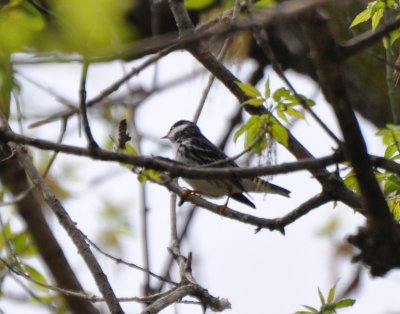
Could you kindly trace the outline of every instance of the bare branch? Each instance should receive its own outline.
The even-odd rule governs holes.
[[[298,219],[311,210],[319,206],[332,200],[327,194],[322,193],[307,201],[294,210],[288,215],[281,218],[273,219],[262,218],[236,211],[230,208],[227,208],[221,211],[219,206],[204,199],[198,196],[190,194],[187,196],[187,200],[196,205],[206,209],[218,215],[244,223],[252,225],[256,227],[256,231],[263,229],[267,229],[272,231],[277,230],[284,234],[284,227]],[[183,192],[182,188],[175,182],[171,181],[164,185],[171,191],[179,195]]]
[[[280,174],[303,170],[312,170],[319,175],[319,170],[329,165],[344,161],[340,153],[336,153],[322,158],[309,158],[301,159],[295,162],[289,162],[276,165],[245,168],[222,167],[220,168],[208,168],[190,167],[166,158],[156,157],[136,156],[99,149],[92,153],[88,149],[70,145],[61,144],[17,134],[0,128],[0,139],[4,140],[32,146],[40,149],[49,150],[105,161],[112,161],[132,164],[133,166],[169,172],[172,177],[179,176],[190,178],[206,178],[210,179],[237,178],[251,178],[256,176]]]
[[[9,143],[10,147],[16,152],[16,155],[21,165],[22,165],[36,187],[42,194],[46,202],[53,212],[74,243],[82,257],[87,265],[93,276],[101,293],[102,293],[109,308],[112,313],[123,313],[123,311],[99,263],[91,251],[89,246],[86,242],[84,237],[63,207],[53,192],[35,168],[26,152],[19,147],[17,144]]]
[[[212,310],[216,312],[221,312],[227,309],[231,308],[230,302],[226,299],[221,299],[211,296],[208,291],[195,284],[189,284],[182,285],[171,291],[163,297],[158,299],[158,300],[147,307],[140,313],[145,314],[152,314],[159,313],[163,309],[172,304],[180,300],[184,297],[189,295],[198,298],[202,304],[206,305]]]

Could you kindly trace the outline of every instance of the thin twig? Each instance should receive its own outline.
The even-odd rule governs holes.
[[[52,89],[41,84],[36,80],[31,78],[22,71],[16,71],[15,73],[31,84],[55,98],[58,102],[66,107],[70,110],[78,110],[77,106],[74,106],[72,101],[69,100]]]
[[[172,48],[167,48],[162,50],[153,56],[150,57],[138,67],[133,69],[128,73],[116,81],[98,95],[93,98],[86,103],[86,107],[89,108],[98,103],[116,91],[127,81],[134,76],[138,74],[143,70],[152,64],[172,51]],[[71,109],[71,110],[57,114],[51,116],[45,119],[33,123],[28,127],[34,128],[53,121],[64,118],[68,118],[80,111],[77,109]]]
[[[52,156],[51,156],[46,168],[43,172],[42,176],[44,177],[42,178],[46,178],[50,170],[50,169],[58,155],[58,152],[53,152]],[[61,129],[59,137],[57,142],[60,143],[61,143],[63,139],[67,128],[67,124],[68,120],[66,119],[62,119],[61,125]]]
[[[11,206],[9,205],[14,205],[19,202],[23,200],[33,189],[33,187],[30,187],[30,188],[21,193],[17,196],[12,199],[13,200],[2,202],[0,203],[0,207]]]
[[[187,214],[184,220],[184,225],[179,233],[178,240],[181,244],[188,231],[191,224],[192,223],[196,213],[198,212],[198,207],[195,205],[191,205],[190,209],[186,210]],[[168,276],[172,267],[174,260],[173,256],[172,255],[168,255],[168,259],[166,263],[165,264],[164,269],[162,272],[164,278]],[[163,289],[165,282],[161,281],[159,285],[155,290],[160,292]]]
[[[57,307],[53,304],[45,302],[43,302],[43,297],[38,295],[28,286],[14,273],[10,271],[10,274],[13,279],[30,297],[31,298],[39,304],[47,308],[52,312],[50,313],[56,313],[57,311]],[[31,302],[32,300],[27,299],[29,300],[24,300],[24,303],[27,304]]]
[[[13,273],[18,276],[22,277],[27,280],[46,289],[60,293],[64,295],[77,297],[78,298],[87,300],[94,303],[97,302],[106,302],[105,298],[97,296],[87,293],[74,291],[47,284],[33,278],[25,273],[20,271],[14,267],[4,259],[0,256],[0,261]],[[133,302],[146,303],[153,302],[163,297],[168,293],[176,288],[172,288],[171,290],[167,292],[157,293],[150,296],[138,297],[121,297],[117,299],[120,302]]]
[[[99,147],[94,138],[92,134],[87,114],[87,110],[86,97],[87,96],[86,89],[86,84],[89,65],[89,61],[84,61],[82,67],[82,71],[80,85],[80,99],[79,104],[81,116],[81,119],[83,127],[84,133],[88,142],[88,146],[90,151],[94,151],[95,150]]]
[[[98,251],[98,252],[114,261],[118,264],[126,265],[127,266],[141,271],[155,278],[156,278],[162,282],[166,282],[173,285],[177,285],[179,284],[165,277],[161,276],[158,275],[150,271],[148,268],[139,266],[136,264],[129,262],[125,261],[121,258],[117,258],[101,249],[99,246],[92,241],[86,236],[85,237],[87,242]]]

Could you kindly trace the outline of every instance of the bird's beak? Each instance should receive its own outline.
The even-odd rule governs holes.
[[[168,139],[168,134],[162,137],[160,138],[163,139]]]

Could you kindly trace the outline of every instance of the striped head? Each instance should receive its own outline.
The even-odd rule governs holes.
[[[192,122],[185,120],[181,120],[177,122],[170,128],[168,134],[161,138],[170,140],[173,143],[181,143],[186,140],[195,137],[202,136],[201,132],[197,125]]]

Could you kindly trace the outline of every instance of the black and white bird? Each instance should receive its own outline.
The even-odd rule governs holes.
[[[174,153],[176,161],[181,162],[189,166],[202,166],[225,160],[214,167],[239,167],[236,163],[228,158],[226,154],[206,138],[201,132],[197,125],[187,120],[180,120],[171,127],[167,135],[162,138],[169,139],[172,143],[174,147]],[[220,180],[196,179],[182,178],[193,188],[193,192],[212,197],[228,196],[228,200],[232,198],[253,208],[256,206],[242,193],[254,192],[259,193],[271,193],[289,197],[290,192],[286,189],[268,182],[258,177],[253,179],[226,179]]]

